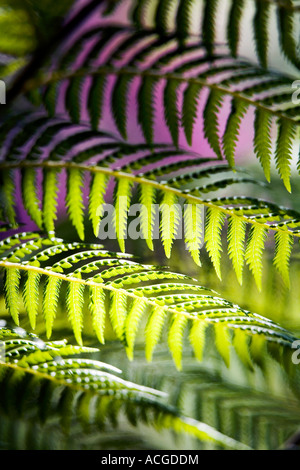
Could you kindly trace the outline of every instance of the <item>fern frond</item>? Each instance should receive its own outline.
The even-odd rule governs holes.
[[[272,154],[272,142],[270,133],[272,124],[272,115],[264,110],[258,109],[255,116],[255,136],[254,140],[255,150],[260,161],[266,178],[269,183],[271,178],[270,171],[271,162]]]
[[[208,53],[208,56],[212,54],[215,42],[215,29],[216,25],[215,25],[217,14],[217,9],[219,0],[212,0],[207,2],[206,0],[204,10],[202,27],[203,35],[203,41]]]
[[[259,59],[263,67],[267,67],[268,60],[267,56],[268,50],[268,22],[271,4],[267,2],[256,1],[256,13],[253,22],[254,26],[255,38],[256,51]]]
[[[260,291],[262,287],[262,260],[264,248],[264,244],[267,237],[267,230],[257,225],[251,228],[248,239],[247,244],[245,255],[245,260],[253,274],[258,288]]]
[[[125,243],[124,241],[127,237],[126,228],[126,224],[128,215],[128,211],[130,206],[130,199],[133,182],[127,179],[120,179],[117,184],[115,195],[115,218],[114,222],[116,231],[117,238],[122,252],[125,252]]]
[[[57,207],[58,189],[58,181],[59,171],[54,169],[49,171],[44,171],[44,176],[43,181],[44,185],[43,192],[44,196],[43,205],[43,224],[47,233],[54,235],[55,231],[55,222],[57,215]]]
[[[235,215],[229,219],[228,240],[228,252],[233,264],[239,283],[242,284],[242,280],[244,263],[244,243],[246,232],[246,224],[237,217]]]
[[[234,160],[235,150],[241,122],[248,108],[248,104],[241,102],[236,102],[233,99],[231,113],[227,123],[226,129],[223,138],[223,146],[224,154],[230,166],[234,166]]]
[[[142,2],[134,0],[132,8],[132,19],[138,28],[152,26],[153,21],[152,11],[155,10],[154,23],[160,33],[165,34],[169,31],[176,31],[178,35],[184,38],[195,31],[195,25],[199,25],[196,33],[203,34],[203,38],[208,54],[212,53],[215,43],[215,25],[218,18],[218,0],[204,0],[199,4],[190,0],[146,0]],[[271,27],[268,23],[270,13],[275,13],[278,19],[278,40],[282,51],[286,58],[294,65],[299,68],[299,56],[297,52],[296,26],[299,15],[299,5],[293,0],[284,1],[280,0],[252,0],[253,6],[253,18],[246,18],[253,22],[253,38],[255,42],[257,55],[263,67],[267,67],[268,37],[271,32]],[[226,38],[232,54],[237,55],[241,34],[241,25],[245,14],[250,15],[246,7],[247,3],[243,0],[233,0],[227,13],[226,9],[222,10],[222,20],[227,25]],[[170,9],[175,10],[174,21],[170,19]]]
[[[83,190],[83,173],[78,169],[71,169],[68,173],[68,181],[67,196],[66,201],[69,214],[70,218],[76,229],[79,237],[82,241],[84,238],[84,213],[83,196],[82,192]]]
[[[136,352],[135,366],[124,372],[133,379],[137,378],[148,386],[157,386],[170,394],[170,400],[173,405],[210,425],[215,426],[218,430],[239,440],[255,449],[266,450],[282,448],[289,437],[297,432],[299,419],[299,407],[297,398],[289,395],[284,388],[280,386],[272,391],[267,383],[258,389],[253,384],[250,378],[232,381],[220,370],[216,371],[211,369],[210,363],[195,364],[190,361],[190,351],[186,350],[183,357],[183,366],[180,372],[176,371],[172,366],[166,350],[162,347],[159,357],[152,363],[147,363],[140,350]],[[263,340],[261,336],[257,335],[258,340]],[[277,378],[280,383],[281,374]],[[126,368],[125,360],[123,368]],[[116,357],[120,357],[119,352]]]
[[[164,193],[162,201],[160,206],[161,212],[161,227],[160,225],[162,243],[164,247],[166,256],[170,259],[172,245],[176,235],[177,226],[179,222],[178,197],[172,193]]]
[[[284,281],[288,287],[290,286],[289,273],[289,267],[290,257],[293,243],[293,239],[287,232],[283,232],[279,234],[275,234],[276,247],[275,252],[274,264],[278,270],[281,274]]]
[[[194,347],[196,356],[201,357],[205,339],[204,335],[210,325],[215,329],[217,350],[229,365],[229,347],[231,343],[231,332],[239,330],[239,346],[241,342],[240,335],[245,334],[251,344],[252,335],[262,335],[267,343],[272,343],[277,348],[290,349],[294,340],[293,336],[279,326],[269,320],[246,311],[218,296],[189,277],[175,272],[163,271],[153,266],[146,266],[133,261],[123,255],[102,250],[95,245],[91,245],[88,251],[79,244],[64,244],[60,241],[45,239],[45,243],[51,243],[52,247],[45,249],[37,246],[34,253],[26,254],[26,249],[19,258],[12,256],[2,256],[0,266],[6,270],[5,294],[7,308],[18,323],[19,298],[18,294],[19,286],[22,290],[24,298],[28,299],[30,288],[31,306],[25,301],[25,308],[30,316],[32,322],[36,312],[34,306],[40,305],[39,298],[43,296],[43,313],[46,325],[46,332],[50,337],[57,312],[58,299],[66,305],[69,321],[77,342],[81,344],[85,321],[83,302],[86,289],[90,289],[90,299],[89,306],[96,335],[102,343],[105,339],[105,322],[108,317],[117,338],[124,343],[130,358],[132,358],[134,345],[142,318],[147,312],[148,320],[145,329],[145,347],[147,360],[151,359],[165,327],[168,331],[170,349],[179,368],[181,361],[181,347],[177,346],[183,343],[183,334],[186,327],[191,326],[190,341]],[[285,264],[289,253],[286,238],[281,238],[277,249],[276,262],[278,266],[280,258]],[[24,272],[33,277],[24,286],[20,281],[20,275]],[[60,295],[62,284],[67,285],[67,293],[64,300]],[[53,264],[51,257],[60,255],[61,260]],[[77,253],[65,256],[65,252],[73,248]],[[244,345],[241,350],[245,359]],[[196,334],[200,335],[198,344]],[[167,323],[168,317],[172,322]]]
[[[222,250],[221,243],[221,233],[222,227],[225,221],[224,215],[220,209],[216,208],[208,208],[207,219],[205,233],[205,238],[206,248],[208,252],[216,271],[217,275],[221,279],[220,259]]]
[[[219,113],[223,100],[223,94],[217,90],[212,90],[207,101],[204,113],[204,129],[205,135],[210,145],[219,159],[222,159],[222,153],[219,140],[219,127],[218,125]]]
[[[227,33],[228,43],[230,50],[234,57],[236,57],[238,53],[238,49],[240,36],[240,29],[242,16],[245,5],[245,0],[236,0],[232,2],[228,21],[227,26]]]
[[[198,103],[199,96],[202,90],[202,86],[196,83],[190,83],[187,87],[184,93],[184,99],[182,109],[182,124],[188,144],[192,147],[193,127],[194,129],[195,120],[197,115]]]
[[[250,228],[257,226],[270,234],[287,230],[292,237],[299,237],[300,217],[298,213],[263,200],[242,196],[205,199],[204,195],[224,190],[230,186],[244,183],[259,184],[257,180],[241,177],[236,169],[233,177],[221,178],[224,174],[232,171],[228,165],[218,165],[201,168],[202,164],[208,163],[210,159],[187,153],[162,144],[157,144],[150,149],[148,144],[127,144],[101,132],[93,133],[85,130],[66,138],[62,132],[66,122],[57,123],[51,120],[43,122],[40,138],[40,146],[36,144],[15,160],[8,154],[0,164],[0,168],[7,172],[13,171],[17,182],[13,181],[17,193],[19,184],[18,176],[21,169],[21,188],[23,184],[23,169],[30,170],[33,180],[39,177],[42,168],[43,182],[43,204],[39,211],[40,217],[51,239],[55,227],[56,207],[63,185],[57,175],[66,171],[66,200],[69,217],[80,238],[84,237],[84,221],[86,206],[95,236],[99,236],[99,229],[103,215],[104,202],[109,202],[109,195],[106,196],[108,183],[114,185],[114,198],[115,206],[114,221],[117,238],[121,251],[124,251],[129,219],[129,206],[136,190],[141,209],[137,215],[141,228],[141,235],[151,250],[156,236],[155,223],[160,216],[160,236],[166,256],[170,256],[180,222],[183,222],[183,237],[187,249],[196,263],[200,264],[199,250],[202,245],[202,235],[201,224],[206,226],[206,248],[212,258],[213,263],[220,277],[220,232],[214,229],[209,223],[211,212],[218,214],[223,225],[232,218]],[[290,132],[284,128],[278,140],[278,146],[289,159],[290,151]],[[261,137],[256,142],[262,153],[262,161],[266,171],[269,167],[268,157],[269,149],[269,141],[264,142]],[[92,137],[100,139],[98,143],[76,152],[77,144],[85,145],[85,140]],[[48,151],[43,147],[49,138],[58,135],[64,136]],[[9,208],[12,218],[16,218],[16,213],[11,213],[17,201],[10,196]],[[57,155],[72,152],[71,162],[67,157],[57,159]],[[245,251],[243,236],[239,241],[239,252]],[[284,161],[280,159],[282,176],[286,167]],[[119,169],[110,169],[112,163],[119,163]],[[250,270],[256,275],[253,269],[254,262],[250,262]],[[69,123],[70,130],[78,129]],[[44,156],[32,158],[33,154]],[[236,270],[239,263],[235,262]],[[203,208],[207,213],[205,217]]]
[[[96,352],[95,349],[69,345],[66,341],[44,343],[38,337],[23,330],[10,328],[2,325],[0,331],[0,337],[6,352],[5,361],[1,361],[0,390],[2,400],[0,414],[7,417],[17,416],[29,425],[33,418],[43,428],[47,428],[50,417],[56,428],[64,437],[71,436],[73,427],[80,425],[82,435],[93,433],[110,421],[119,426],[119,414],[123,411],[127,420],[132,423],[132,405],[140,414],[140,418],[149,426],[157,426],[161,429],[171,429],[178,433],[187,433],[204,441],[208,440],[224,447],[246,449],[247,447],[220,433],[209,426],[181,415],[175,407],[168,406],[165,402],[166,393],[127,381],[118,376],[120,370],[108,364],[84,357],[83,354]]]
[[[256,121],[254,125],[254,149],[263,166],[268,177],[269,144],[260,143],[270,139],[270,119],[276,120],[282,133],[282,127],[289,130],[289,140],[295,142],[299,134],[299,110],[290,98],[293,93],[291,78],[283,74],[273,72],[238,58],[232,58],[229,53],[220,46],[216,46],[211,56],[206,56],[205,45],[198,42],[193,38],[187,38],[182,55],[181,39],[170,33],[163,40],[152,30],[133,32],[129,29],[108,26],[91,32],[90,40],[105,36],[105,42],[98,41],[98,50],[93,52],[102,63],[98,68],[84,67],[68,71],[59,68],[52,76],[48,74],[39,81],[33,81],[31,86],[43,89],[43,95],[55,82],[61,91],[62,101],[66,101],[66,112],[74,100],[74,107],[79,98],[69,101],[63,89],[63,84],[89,77],[91,81],[90,95],[100,93],[92,88],[100,86],[111,76],[115,77],[112,89],[108,94],[109,105],[117,128],[123,137],[127,138],[127,127],[129,96],[134,89],[137,104],[136,117],[146,141],[151,145],[155,140],[155,130],[156,118],[160,115],[156,111],[161,105],[164,112],[164,120],[174,145],[177,146],[182,124],[188,144],[192,142],[194,122],[199,107],[197,101],[201,90],[208,92],[208,98],[203,109],[204,133],[214,153],[221,159],[223,158],[222,141],[225,156],[232,166],[235,158],[236,147],[241,125],[248,109],[255,109]],[[259,54],[262,64],[266,62],[268,3],[258,1],[256,6],[259,19],[255,24],[257,28],[256,41],[259,46]],[[278,170],[286,186],[289,187],[290,158],[278,141],[277,154]],[[225,134],[221,136],[218,121],[223,104],[230,100],[232,105],[227,122]],[[87,108],[91,111],[90,119],[93,129],[96,129],[95,121],[99,124],[99,118],[102,114],[102,99],[98,99],[98,111],[95,119],[95,109],[90,107],[92,98],[88,98]],[[206,13],[213,20],[215,7],[209,2],[205,2]],[[160,102],[156,89],[163,84],[163,94]],[[71,112],[70,119],[75,114],[74,123],[78,123],[78,112],[75,108]],[[116,36],[120,39],[117,51],[113,43]],[[67,50],[60,60],[64,63],[69,54]],[[108,48],[108,57],[101,59],[101,54]],[[84,64],[89,64],[91,58],[88,51]],[[139,82],[137,87],[129,87],[134,79]],[[209,36],[206,41],[209,48],[212,40]],[[232,47],[236,49],[237,45],[234,39]],[[264,122],[263,127],[259,126],[260,119]],[[76,57],[72,57],[72,61],[76,64]],[[165,30],[166,25],[157,28]]]
[[[296,128],[285,121],[279,123],[279,127],[277,145],[275,157],[276,161],[276,166],[283,181],[288,191],[291,192],[290,177],[291,172],[290,165],[290,161],[292,158],[292,147],[295,135],[297,131]]]

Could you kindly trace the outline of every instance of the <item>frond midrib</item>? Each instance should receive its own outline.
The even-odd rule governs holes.
[[[54,277],[69,283],[77,283],[89,287],[96,287],[100,289],[106,290],[115,294],[122,294],[131,299],[140,301],[144,299],[149,307],[159,308],[167,314],[174,315],[178,314],[188,320],[195,321],[195,313],[191,313],[183,310],[177,310],[165,304],[163,305],[151,300],[145,296],[137,295],[133,292],[119,287],[98,282],[87,280],[69,275],[65,275],[46,269],[26,264],[9,262],[0,260],[0,268],[13,269],[17,269],[28,272],[31,271],[50,277]],[[264,319],[268,324],[255,325],[255,327],[266,335],[266,339],[272,342],[274,339],[273,335],[277,337],[275,341],[283,345],[290,346],[295,339],[283,328],[265,318]],[[209,324],[224,320],[229,328],[239,328],[239,323],[242,329],[243,322],[247,321],[247,315],[250,314],[253,321],[257,316],[257,322],[261,317],[259,315],[253,314],[242,309],[236,305],[232,304],[232,308],[240,309],[240,312],[245,314],[245,317],[235,316],[224,317],[223,315],[215,318],[203,318]],[[257,334],[252,332],[249,325],[248,334]],[[233,323],[236,319],[237,323]],[[202,288],[205,292],[205,287]],[[217,297],[219,294],[215,293]],[[180,283],[178,285],[180,289]]]
[[[47,74],[43,77],[31,80],[24,90],[25,93],[46,85],[64,80],[88,76],[109,75],[120,76],[125,75],[127,76],[157,78],[176,81],[179,83],[196,84],[207,88],[211,90],[215,90],[224,94],[230,96],[258,109],[271,113],[275,117],[286,120],[288,122],[299,124],[299,120],[285,115],[283,111],[274,110],[270,107],[264,105],[246,96],[241,92],[234,91],[227,88],[218,83],[211,83],[208,81],[199,77],[183,77],[181,74],[169,72],[163,73],[164,72],[149,69],[145,70],[139,70],[138,68],[130,67],[124,67],[118,68],[111,66],[100,66],[96,69],[82,68],[72,72],[60,71],[53,72],[51,75]],[[293,77],[290,77],[292,82]],[[283,76],[281,73],[279,76]]]

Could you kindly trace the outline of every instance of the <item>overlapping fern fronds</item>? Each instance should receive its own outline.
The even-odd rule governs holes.
[[[62,434],[71,434],[73,424],[79,423],[82,427],[83,435],[96,428],[104,429],[108,422],[118,425],[120,415],[125,415],[130,424],[135,425],[142,420],[147,424],[162,429],[171,429],[178,433],[187,433],[198,439],[213,442],[223,447],[247,448],[234,440],[223,435],[206,424],[181,416],[175,407],[164,404],[166,394],[157,390],[126,381],[119,376],[120,370],[107,364],[85,357],[83,353],[93,353],[94,349],[70,345],[65,341],[43,342],[38,337],[19,328],[11,328],[2,324],[0,328],[1,351],[0,372],[0,414],[13,420],[19,419],[27,424],[26,432],[30,440],[31,428],[40,424],[43,429],[50,420],[51,427],[55,423]],[[5,426],[0,426],[2,438],[6,440]]]
[[[171,31],[176,31],[181,38],[185,38],[192,33],[203,34],[204,43],[209,54],[213,51],[215,46],[218,15],[222,15],[222,19],[226,24],[227,35],[226,39],[233,57],[237,55],[241,36],[242,22],[249,13],[246,9],[246,0],[240,0],[223,1],[217,0],[204,0],[198,2],[194,0],[131,0],[130,5],[130,19],[135,25],[137,29],[143,29],[150,26],[155,27],[160,34],[167,34]],[[262,66],[267,68],[268,62],[268,52],[271,34],[270,18],[276,15],[278,26],[278,41],[282,52],[287,59],[298,68],[300,68],[299,46],[296,27],[299,21],[300,11],[299,2],[295,0],[252,0],[254,13],[251,19],[253,26],[253,38],[255,43],[257,56]],[[125,0],[112,0],[106,8],[105,13],[110,14]]]
[[[280,372],[278,371],[275,390],[267,381],[262,390],[256,390],[251,380],[248,381],[244,374],[234,383],[228,380],[220,370],[214,370],[208,361],[200,364],[192,364],[190,360],[190,353],[188,347],[183,353],[183,370],[179,373],[172,366],[166,350],[162,346],[155,360],[151,363],[146,362],[141,351],[137,349],[134,362],[129,368],[124,360],[124,373],[128,379],[138,381],[149,387],[155,386],[169,394],[169,401],[184,413],[194,416],[230,436],[255,449],[266,450],[284,448],[284,443],[299,430],[299,405],[297,399],[281,385]],[[123,365],[120,351],[115,351],[113,356],[110,354],[110,359]],[[271,367],[271,361],[267,361],[265,367],[266,369]],[[104,357],[110,353],[104,352]]]
[[[278,349],[279,355],[289,354],[295,338],[285,330],[271,321],[258,315],[250,313],[218,296],[216,292],[201,286],[190,277],[153,266],[141,264],[121,254],[113,253],[103,250],[98,245],[68,244],[62,240],[45,238],[33,233],[24,233],[1,241],[1,254],[0,266],[5,272],[5,297],[7,307],[15,322],[19,323],[20,292],[32,327],[35,327],[36,319],[41,307],[43,314],[47,336],[51,336],[59,302],[63,302],[77,342],[82,345],[82,332],[84,328],[84,310],[85,292],[89,296],[88,302],[94,330],[100,342],[104,344],[106,318],[108,318],[117,338],[124,344],[129,358],[133,358],[135,341],[140,328],[144,329],[146,358],[150,361],[165,327],[168,332],[168,344],[176,366],[181,369],[181,358],[185,332],[189,330],[189,339],[197,358],[201,360],[205,345],[205,337],[209,327],[214,330],[216,349],[228,366],[230,361],[230,348],[231,342],[244,363],[252,369],[267,344]],[[25,274],[25,280],[21,279],[21,274]],[[66,285],[62,295],[62,284]]]
[[[299,238],[300,216],[297,212],[260,199],[244,196],[231,196],[224,191],[231,186],[245,183],[260,184],[255,180],[239,172],[233,173],[230,166],[218,163],[212,158],[207,158],[157,142],[152,148],[145,144],[129,144],[105,132],[91,130],[83,125],[76,125],[63,118],[49,119],[45,114],[29,114],[24,116],[12,117],[2,128],[1,139],[3,143],[2,158],[0,164],[2,184],[2,204],[3,219],[12,225],[16,224],[16,200],[22,199],[24,207],[37,226],[52,236],[55,232],[60,191],[65,190],[59,174],[66,172],[66,204],[68,215],[80,238],[84,240],[86,208],[96,237],[99,235],[99,228],[103,215],[105,202],[112,202],[108,194],[114,186],[115,212],[115,236],[123,253],[130,217],[129,206],[135,199],[137,194],[140,210],[137,214],[141,223],[141,236],[153,251],[154,221],[158,214],[160,218],[160,236],[166,256],[170,257],[180,221],[186,246],[197,265],[201,265],[200,252],[203,242],[219,277],[221,278],[222,230],[228,220],[228,252],[240,283],[242,283],[244,264],[248,265],[255,278],[257,285],[261,288],[264,246],[268,236],[274,233],[276,240],[274,265],[289,286],[289,261],[294,240]],[[212,196],[218,191],[218,196],[205,199],[206,194]],[[38,189],[37,181],[42,181],[42,189]],[[117,202],[125,199],[126,203],[122,205]],[[174,223],[170,222],[174,210]],[[18,132],[16,132],[16,120],[18,120]],[[88,208],[84,204],[88,196]],[[177,205],[182,210],[175,212]],[[220,195],[221,189],[225,195]]]
[[[163,38],[152,31],[136,32],[130,29],[113,26],[103,26],[89,31],[75,40],[74,44],[57,59],[55,72],[45,75],[41,98],[51,115],[55,115],[59,96],[60,108],[63,102],[72,121],[78,123],[88,113],[93,129],[97,128],[106,105],[110,108],[116,126],[122,137],[127,138],[128,106],[134,92],[137,101],[136,119],[148,144],[155,142],[155,129],[159,122],[157,110],[160,105],[164,110],[164,122],[174,144],[178,145],[182,132],[191,146],[196,119],[204,101],[203,120],[204,134],[214,153],[221,159],[226,159],[232,167],[235,163],[235,156],[241,125],[248,111],[254,111],[254,149],[269,182],[271,161],[274,154],[277,169],[288,191],[292,191],[290,184],[292,148],[299,140],[299,107],[292,98],[295,91],[292,78],[281,73],[268,71],[240,58],[232,58],[224,46],[219,46],[213,55],[207,56],[205,49],[194,39],[186,40],[183,48],[174,33]],[[227,112],[227,125],[221,136],[219,117],[220,112],[227,107],[229,101],[232,108]],[[271,136],[275,123],[278,131],[276,146],[273,153]],[[86,43],[95,44],[92,48],[82,48]],[[33,81],[31,87],[38,86],[40,80]],[[112,86],[107,86],[114,78]]]

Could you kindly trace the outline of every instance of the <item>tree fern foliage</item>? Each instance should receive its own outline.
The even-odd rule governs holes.
[[[134,0],[130,3],[130,20],[134,22],[137,29],[154,26],[160,34],[166,35],[171,31],[176,31],[180,37],[184,39],[191,33],[202,33],[206,49],[209,54],[213,51],[216,43],[216,35],[218,13],[223,14],[222,18],[226,25],[227,35],[226,39],[233,57],[237,55],[241,36],[242,22],[249,13],[246,9],[247,2],[243,0],[234,0],[223,2],[216,0],[203,0],[199,2],[192,0],[144,0],[140,1]],[[299,6],[297,1],[291,0],[284,1],[278,0],[252,0],[254,13],[251,19],[253,27],[253,36],[258,60],[264,68],[268,65],[268,48],[271,37],[269,22],[271,15],[276,17],[278,25],[278,40],[282,53],[295,67],[299,68],[299,54],[297,38],[297,23],[299,19]],[[106,9],[106,14],[110,13],[125,0],[113,0]]]
[[[14,226],[17,218],[16,201],[21,197],[25,209],[36,225],[51,236],[55,233],[59,198],[62,187],[61,172],[66,174],[65,200],[68,216],[82,241],[85,237],[85,220],[87,211],[95,236],[99,236],[99,227],[104,214],[105,202],[111,202],[109,191],[113,184],[115,214],[114,218],[115,234],[122,252],[125,252],[125,243],[130,222],[130,204],[137,200],[140,204],[139,216],[143,238],[150,249],[154,249],[153,243],[156,236],[154,230],[155,204],[160,218],[160,237],[166,255],[169,259],[178,231],[178,224],[182,224],[186,246],[197,265],[201,265],[200,250],[203,242],[219,277],[221,278],[222,231],[227,225],[228,252],[240,283],[242,283],[244,264],[248,265],[254,276],[260,290],[265,242],[273,233],[278,243],[274,255],[274,265],[282,275],[285,283],[289,284],[289,263],[291,250],[284,250],[284,239],[288,237],[290,249],[299,236],[300,217],[297,212],[274,204],[265,200],[241,195],[230,196],[229,187],[260,183],[241,172],[233,173],[230,165],[221,164],[214,159],[159,143],[152,147],[147,144],[129,144],[105,132],[91,130],[83,125],[74,125],[62,118],[48,118],[44,115],[30,115],[24,117],[17,135],[14,116],[4,126],[2,160],[0,164],[3,179],[2,202],[4,220]],[[38,189],[37,182],[42,178],[42,194]],[[52,138],[56,144],[49,145]],[[204,216],[201,211],[202,206],[205,210]],[[86,195],[89,201],[85,205]],[[211,196],[208,200],[206,194]]]
[[[274,203],[268,190],[274,168],[288,193],[293,191],[294,160],[299,144],[299,105],[293,98],[299,65],[298,27],[300,8],[297,0],[199,0],[101,0],[46,2],[0,1],[0,73],[7,81],[7,105],[0,108],[0,278],[2,318],[10,318],[14,327],[0,319],[0,448],[92,448],[151,446],[147,432],[140,433],[140,425],[149,427],[152,435],[163,430],[188,436],[192,447],[244,449],[278,447],[296,430],[299,417],[299,378],[293,358],[297,333],[273,321],[272,305],[257,314],[231,300],[211,288],[219,280],[230,285],[232,278],[224,275],[224,261],[231,264],[239,285],[243,283],[246,267],[263,293],[270,287],[262,273],[266,255],[285,289],[290,287],[290,263],[299,256],[294,251],[300,236],[300,215],[294,203]],[[266,176],[263,182],[237,165],[241,136],[246,125],[252,145],[251,152]],[[253,51],[242,57],[244,21],[252,25]],[[270,59],[275,38],[287,67],[285,71],[275,69]],[[114,213],[108,224],[114,235],[107,244],[101,236],[108,204]],[[215,272],[212,284],[197,278],[210,269],[210,263]],[[134,226],[143,242],[135,244],[127,241]],[[175,269],[177,247],[184,263]],[[217,23],[221,14],[224,23],[224,38]],[[252,17],[245,18],[247,7],[251,7]]]
[[[40,303],[48,338],[52,334],[59,303],[63,301],[76,341],[82,346],[82,335],[84,323],[84,299],[87,294],[93,328],[100,342],[105,342],[105,325],[108,318],[116,336],[125,346],[129,359],[133,358],[135,342],[140,328],[144,329],[146,359],[151,360],[165,328],[167,328],[169,347],[176,365],[180,370],[181,366],[182,349],[185,333],[189,330],[189,339],[197,358],[201,360],[205,346],[205,337],[208,329],[212,328],[215,335],[216,349],[229,367],[230,360],[230,346],[231,342],[245,364],[251,368],[255,360],[255,353],[251,359],[251,348],[256,349],[256,345],[263,339],[265,344],[271,343],[278,347],[281,355],[290,350],[295,338],[282,328],[271,321],[258,315],[250,313],[218,296],[216,292],[200,285],[191,277],[153,266],[142,264],[123,254],[109,252],[96,245],[80,244],[69,244],[59,239],[42,237],[34,233],[25,233],[1,241],[2,254],[0,264],[5,273],[5,293],[6,305],[14,320],[18,325],[20,306],[19,292],[22,293],[25,309],[29,317],[31,327],[35,327]]]
[[[291,146],[299,140],[299,108],[292,99],[293,91],[291,77],[261,68],[241,58],[233,58],[224,46],[219,46],[213,55],[206,56],[205,48],[194,39],[186,40],[183,50],[174,33],[162,39],[151,30],[139,34],[128,29],[107,26],[88,32],[88,39],[92,42],[99,38],[94,48],[78,63],[77,57],[82,55],[82,48],[87,39],[85,34],[67,51],[63,50],[62,55],[52,76],[46,76],[42,92],[42,99],[51,115],[55,114],[58,97],[65,102],[65,108],[73,122],[78,123],[88,112],[93,129],[98,127],[104,103],[101,95],[108,89],[106,85],[115,77],[112,89],[106,99],[117,128],[123,138],[128,138],[128,105],[133,85],[135,90],[137,105],[136,117],[144,137],[149,144],[153,143],[158,114],[158,105],[164,108],[164,121],[173,142],[177,146],[182,131],[188,143],[191,143],[198,110],[197,101],[204,101],[203,126],[205,136],[215,154],[221,159],[226,159],[234,168],[236,149],[241,125],[247,113],[254,110],[254,150],[264,169],[268,180],[270,176],[269,171],[270,151],[264,142],[275,124],[278,130],[278,137],[274,156],[278,170],[286,187],[290,191],[290,162],[292,154]],[[229,100],[231,104],[224,133],[220,135],[218,116]],[[163,91],[156,97],[157,91],[163,84]],[[84,83],[89,92],[83,94]],[[110,55],[104,54],[107,48]],[[120,42],[114,46],[118,37]]]
[[[280,384],[280,372],[277,377],[277,386],[273,390],[270,384],[258,390],[252,384],[250,378],[240,377],[233,383],[224,376],[221,370],[214,370],[207,360],[199,364],[190,364],[188,347],[183,353],[183,369],[180,373],[173,368],[166,350],[162,347],[155,361],[151,363],[146,362],[141,351],[137,350],[135,363],[129,367],[124,363],[126,377],[140,382],[149,387],[154,385],[160,389],[168,393],[170,402],[185,413],[191,414],[215,427],[220,431],[255,449],[266,450],[287,448],[287,442],[291,435],[297,433],[299,420],[298,401],[291,395],[288,400],[283,398],[286,392]],[[120,351],[114,351],[114,357],[109,359],[120,363]],[[108,354],[104,352],[104,357]]]
[[[58,437],[66,442],[69,435],[72,435],[72,428],[79,425],[82,429],[82,436],[105,429],[111,422],[116,428],[119,424],[119,416],[123,413],[132,426],[137,426],[137,415],[148,425],[154,425],[159,429],[171,429],[178,433],[186,433],[197,439],[210,441],[222,447],[237,449],[246,449],[246,446],[220,433],[208,425],[183,416],[176,407],[168,406],[165,402],[166,393],[121,379],[119,369],[94,359],[87,358],[86,354],[96,352],[91,348],[87,348],[69,345],[66,341],[44,342],[35,335],[26,333],[23,329],[9,327],[2,324],[0,331],[1,345],[5,353],[5,361],[1,360],[0,367],[1,422],[0,431],[3,440],[7,439],[9,432],[5,419],[9,416],[12,421],[21,423],[21,432],[25,427],[25,442],[28,447],[39,448],[42,444],[41,436],[36,436],[31,429],[40,427],[41,433],[49,432],[54,424]],[[19,432],[16,436],[20,439]]]

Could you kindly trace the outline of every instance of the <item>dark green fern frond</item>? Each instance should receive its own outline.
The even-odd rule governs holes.
[[[168,320],[169,347],[177,367],[181,368],[181,348],[177,346],[183,341],[184,331],[191,327],[191,341],[198,359],[201,355],[199,347],[204,344],[203,338],[204,330],[211,326],[215,334],[217,350],[229,365],[229,352],[233,334],[233,344],[238,351],[245,340],[254,344],[257,337],[264,338],[265,344],[272,344],[281,350],[290,350],[294,339],[288,332],[269,320],[246,311],[220,297],[215,293],[200,285],[188,276],[162,269],[158,267],[140,264],[121,254],[104,251],[98,245],[68,244],[58,239],[37,238],[37,244],[31,233],[27,235],[28,241],[24,243],[27,234],[22,234],[20,238],[16,237],[0,242],[8,255],[1,257],[0,266],[5,270],[5,294],[7,307],[17,323],[20,305],[16,285],[22,291],[25,299],[30,295],[31,303],[25,302],[25,307],[34,328],[36,313],[34,306],[40,305],[40,298],[42,290],[44,295],[43,312],[47,333],[50,337],[55,318],[59,298],[66,305],[69,320],[77,342],[82,345],[82,334],[85,322],[83,303],[84,296],[88,293],[90,298],[89,304],[93,325],[99,341],[103,342],[105,338],[104,326],[105,318],[109,317],[113,329],[117,337],[126,346],[129,357],[133,356],[135,339],[146,315],[148,319],[145,329],[145,342],[146,356],[150,360]],[[68,286],[64,300],[61,295],[63,284]],[[283,249],[278,249],[277,259],[283,255]],[[61,259],[53,264],[53,257]],[[21,274],[25,275],[24,283],[20,278]],[[19,240],[19,246],[15,246],[15,240]]]
[[[127,138],[127,126],[129,97],[134,89],[136,94],[137,110],[133,112],[146,140],[150,145],[155,139],[155,126],[158,114],[157,109],[162,106],[164,113],[164,121],[174,145],[178,145],[181,127],[184,131],[187,142],[191,145],[195,120],[202,95],[207,97],[203,111],[204,133],[213,151],[220,159],[225,158],[234,166],[237,142],[240,132],[240,126],[244,122],[246,111],[254,109],[256,116],[254,127],[254,150],[264,169],[267,179],[270,177],[269,168],[270,153],[267,147],[259,143],[270,139],[270,127],[272,122],[277,123],[280,135],[283,127],[289,131],[290,143],[299,141],[299,109],[291,98],[293,94],[293,79],[281,73],[272,72],[239,58],[232,58],[226,47],[218,46],[210,56],[206,55],[204,44],[197,42],[194,38],[186,40],[183,50],[180,41],[173,33],[162,38],[153,31],[134,32],[130,29],[105,26],[91,32],[89,40],[98,39],[98,48],[92,50],[101,64],[95,68],[90,65],[91,59],[88,48],[83,67],[65,70],[62,66],[71,54],[72,63],[76,64],[76,56],[71,46],[70,51],[65,51],[58,61],[58,69],[53,73],[31,83],[32,88],[39,88],[44,96],[48,96],[49,89],[55,85],[70,117],[73,122],[78,123],[80,113],[78,108],[81,97],[77,84],[87,77],[91,80],[86,103],[82,102],[82,110],[86,106],[90,114],[90,119],[93,129],[103,114],[103,87],[110,77],[115,77],[111,92],[107,97],[115,124],[122,137]],[[277,168],[288,190],[289,188],[290,155],[284,152],[279,138],[276,147],[275,158],[278,163]],[[220,135],[218,119],[221,111],[227,101],[231,101],[231,106],[224,135]],[[258,40],[263,63],[266,61],[263,43],[259,35]],[[155,95],[158,85],[163,87],[162,100]],[[66,84],[69,91],[71,86],[74,95],[70,101],[68,92],[63,91]],[[265,30],[257,25],[261,22],[255,21],[260,33],[265,37]],[[104,60],[101,55],[107,48],[108,52]],[[259,11],[263,18],[262,22],[265,26],[265,15]],[[206,92],[199,97],[201,89]],[[266,5],[259,0],[258,5]],[[117,46],[115,38],[119,38]],[[265,124],[260,126],[261,120]]]
[[[278,40],[283,54],[292,64],[299,68],[299,43],[296,36],[297,31],[296,26],[299,21],[300,9],[296,0],[253,0],[249,3],[253,5],[253,17],[249,17],[248,4],[245,0],[232,0],[227,9],[227,2],[220,2],[216,0],[203,0],[198,2],[191,0],[148,0],[142,1],[132,0],[132,19],[138,28],[150,27],[154,24],[160,33],[175,31],[183,38],[188,37],[190,33],[203,34],[203,41],[209,54],[213,52],[216,42],[215,25],[218,19],[222,14],[222,21],[227,25],[226,40],[230,47],[231,53],[236,57],[240,41],[242,20],[247,16],[247,20],[253,23],[253,37],[256,47],[257,56],[262,66],[266,67],[268,63],[268,44],[271,33],[271,26],[268,22],[270,16],[277,18],[278,24]],[[122,0],[113,4],[122,4]]]

